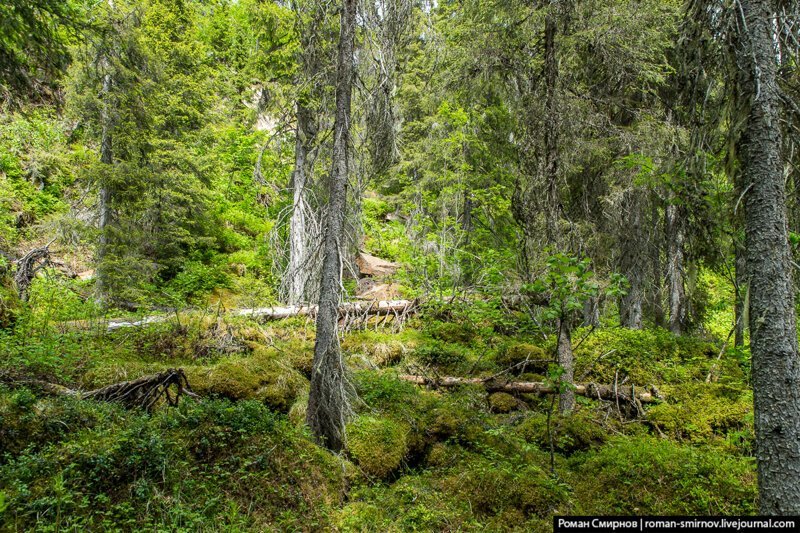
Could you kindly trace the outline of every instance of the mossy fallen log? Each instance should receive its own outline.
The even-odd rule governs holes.
[[[454,377],[450,376],[433,378],[417,375],[398,375],[399,379],[434,388],[451,388],[466,385],[475,385],[482,386],[489,392],[500,392],[544,395],[558,393],[550,384],[542,382],[508,381],[494,379]],[[619,386],[591,383],[579,383],[574,385],[576,395],[605,400],[631,402],[633,397],[640,403],[654,403],[663,399],[658,390],[653,387],[647,388],[630,385]]]

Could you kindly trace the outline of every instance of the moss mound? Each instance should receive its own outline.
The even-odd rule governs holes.
[[[586,410],[579,410],[568,416],[561,416],[554,414],[551,419],[551,426],[554,448],[557,452],[568,455],[577,452],[600,446],[608,440],[608,434],[591,416]],[[516,433],[528,442],[536,444],[540,449],[549,450],[550,444],[550,439],[547,428],[547,416],[543,413],[533,413],[515,428]]]
[[[502,344],[498,349],[494,359],[498,367],[504,369],[513,367],[513,373],[518,374],[525,372],[546,372],[548,367],[548,361],[553,358],[547,355],[544,349],[535,345],[526,343],[513,343],[509,344]]]
[[[287,412],[299,397],[308,387],[308,380],[288,362],[283,360],[274,352],[263,351],[255,353],[251,356],[225,359],[215,365],[208,367],[187,367],[186,372],[190,383],[196,392],[205,395],[219,396],[233,400],[253,399],[263,402],[272,408],[281,412]]]
[[[511,394],[500,392],[489,394],[488,400],[490,408],[494,413],[508,413],[519,408],[520,402]]]
[[[347,434],[348,438],[347,447],[349,453],[356,463],[367,475],[380,478],[385,478],[400,468],[408,452],[408,439],[409,429],[407,425],[393,420],[364,416],[358,418],[347,427]]]
[[[662,387],[667,400],[648,409],[647,414],[648,418],[660,431],[677,440],[702,443],[729,438],[735,438],[753,433],[752,404],[752,391],[728,385],[711,383],[688,383]]]

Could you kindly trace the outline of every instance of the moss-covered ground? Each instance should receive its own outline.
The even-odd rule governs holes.
[[[480,386],[434,391],[397,379],[400,373],[488,377],[527,360],[508,373],[509,379],[546,380],[554,340],[523,315],[505,315],[488,303],[426,309],[398,330],[383,326],[348,332],[341,341],[357,394],[345,453],[336,456],[316,446],[303,424],[313,348],[313,323],[304,318],[265,323],[208,312],[182,313],[164,323],[106,333],[100,326],[75,328],[37,313],[17,320],[17,328],[2,334],[3,372],[19,381],[31,376],[86,390],[168,368],[183,368],[200,400],[185,399],[178,408],[160,407],[150,415],[110,404],[48,396],[34,386],[0,387],[0,529],[54,531],[86,530],[229,531],[341,530],[346,531],[549,531],[553,514],[754,514],[756,486],[753,458],[752,400],[746,351],[722,348],[722,340],[711,332],[678,338],[657,327],[635,332],[611,326],[575,332],[576,374],[583,381],[657,386],[664,399],[637,412],[579,396],[576,413],[566,418],[552,412],[552,398],[487,392]]]

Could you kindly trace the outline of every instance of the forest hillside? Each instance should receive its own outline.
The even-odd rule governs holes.
[[[552,531],[555,515],[800,515],[800,396],[795,269],[800,261],[798,13],[796,0],[552,0],[548,1],[308,0],[7,0],[0,8],[0,531]]]

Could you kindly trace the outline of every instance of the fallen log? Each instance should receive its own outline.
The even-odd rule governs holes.
[[[150,412],[162,397],[168,405],[175,406],[183,395],[194,397],[198,397],[191,389],[183,369],[169,369],[160,373],[143,376],[133,380],[116,383],[90,391],[82,391],[40,380],[10,379],[6,376],[1,376],[12,385],[21,385],[37,387],[47,394],[65,396],[69,396],[100,401],[120,403],[128,408],[141,408]]]
[[[489,392],[499,392],[533,394],[539,395],[554,394],[558,392],[550,385],[542,382],[505,381],[489,378],[477,378],[445,377],[433,378],[417,375],[398,375],[399,379],[434,388],[450,388],[465,385],[477,385],[482,386]],[[616,387],[612,385],[606,385],[591,383],[575,384],[575,394],[582,396],[604,400],[617,400],[631,402],[632,397],[641,403],[653,403],[663,399],[658,390],[653,387],[649,389],[637,387],[630,385]]]
[[[401,316],[416,312],[417,302],[410,300],[389,300],[387,301],[367,301],[351,302],[343,304],[339,307],[339,317],[368,316]],[[251,308],[232,310],[231,315],[268,320],[278,320],[298,316],[306,316],[315,317],[318,305],[309,306],[275,306],[259,308]],[[107,327],[108,331],[113,331],[118,329],[141,326],[164,322],[170,319],[170,315],[154,315],[135,321],[127,321],[115,320],[109,321]]]

